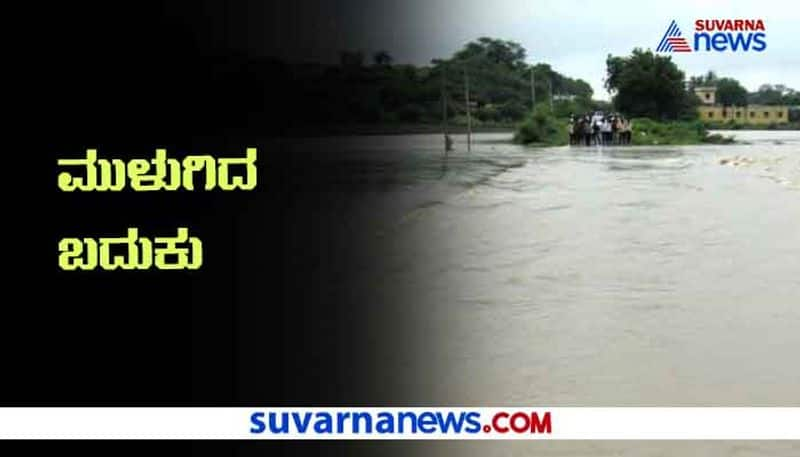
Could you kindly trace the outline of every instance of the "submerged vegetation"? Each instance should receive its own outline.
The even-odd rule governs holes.
[[[635,118],[631,121],[632,129],[631,145],[685,145],[711,143],[718,144],[727,144],[735,142],[732,138],[718,134],[710,134],[705,125],[699,121],[655,121],[648,118]],[[548,107],[538,104],[536,111],[520,125],[515,133],[514,140],[519,143],[546,146],[556,146],[568,144],[566,120],[555,117]]]
[[[547,104],[537,104],[535,109],[520,125],[514,135],[514,141],[519,143],[528,144],[546,145],[551,146],[567,144],[568,140],[567,128],[563,120],[556,118]]]
[[[634,118],[632,122],[633,131],[632,138],[632,144],[637,145],[683,145],[709,143],[722,144],[732,143],[734,139],[717,134],[710,135],[705,125],[699,121],[656,121],[646,118]]]

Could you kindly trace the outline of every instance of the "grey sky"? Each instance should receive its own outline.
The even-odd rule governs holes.
[[[739,79],[748,90],[753,91],[762,83],[781,83],[800,90],[800,10],[794,2],[769,0],[671,0],[651,2],[631,0],[407,0],[379,1],[361,3],[346,15],[337,14],[333,3],[318,5],[315,11],[305,16],[303,26],[314,29],[313,38],[298,35],[295,43],[309,51],[308,59],[332,59],[340,49],[387,50],[401,63],[427,64],[432,58],[449,56],[467,42],[483,35],[516,41],[528,50],[529,62],[548,62],[559,72],[588,81],[594,89],[596,98],[608,99],[608,95],[603,87],[606,54],[627,55],[635,47],[655,49],[671,20],[675,19],[686,37],[694,35],[694,19],[758,18],[765,20],[767,49],[760,53],[702,52],[687,54],[673,54],[673,59],[688,76],[702,74],[709,70]]]

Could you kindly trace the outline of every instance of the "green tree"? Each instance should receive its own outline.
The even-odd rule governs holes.
[[[576,104],[586,110],[591,101],[592,89],[588,82],[567,77],[552,69],[550,65],[542,63],[531,66],[525,63],[526,50],[516,42],[483,37],[468,43],[448,59],[437,59],[432,61],[433,66],[430,81],[431,86],[441,87],[442,72],[446,75],[445,89],[449,100],[448,105],[454,116],[463,114],[465,110],[464,99],[464,75],[467,74],[470,82],[470,99],[477,104],[474,113],[478,119],[488,121],[516,122],[522,119],[531,109],[531,71],[534,74],[536,101],[549,103],[550,94],[576,100]]]
[[[689,90],[694,90],[695,87],[710,86],[715,85],[718,78],[715,72],[709,70],[708,73],[704,75],[690,77],[689,82]]]
[[[783,103],[787,105],[794,106],[800,105],[800,92],[796,91],[793,89],[788,89],[788,91],[784,94],[783,99]]]
[[[535,143],[553,145],[565,144],[568,138],[566,124],[556,118],[550,109],[548,104],[542,103],[538,103],[532,112],[518,128],[514,137],[515,141],[521,143],[526,144]]]
[[[790,102],[796,101],[794,96],[790,93],[784,85],[778,85],[764,84],[759,87],[757,92],[749,94],[749,102],[752,104],[772,105],[791,104],[794,104]]]
[[[738,81],[732,78],[723,77],[716,80],[714,84],[716,88],[716,102],[723,105],[729,105],[742,106],[747,104],[748,100],[748,92]]]
[[[454,55],[453,60],[465,61],[479,58],[491,63],[504,65],[512,69],[520,69],[525,67],[526,50],[516,42],[485,37],[482,37],[477,40],[470,42]]]
[[[658,119],[690,119],[696,117],[697,97],[684,87],[684,74],[669,57],[657,55],[650,50],[644,51],[636,47],[629,57],[608,56],[605,86],[613,96],[613,104],[619,110],[633,117],[648,117]]]

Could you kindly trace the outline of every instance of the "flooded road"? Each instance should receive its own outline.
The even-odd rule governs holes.
[[[456,137],[456,150],[443,160],[439,135],[348,138],[348,157],[322,158],[342,165],[332,168],[328,178],[357,189],[358,202],[336,210],[341,217],[365,221],[353,235],[369,254],[355,261],[359,286],[345,292],[364,305],[375,324],[369,339],[397,341],[397,350],[372,354],[376,401],[409,405],[690,406],[800,406],[800,237],[800,132],[727,132],[746,144],[715,146],[529,148],[508,143],[510,134],[475,135],[472,151],[467,154],[463,137]],[[442,455],[580,455],[593,456],[740,455],[800,455],[798,443],[572,443],[457,443],[417,444],[416,453]],[[300,148],[325,149],[326,139],[318,139]]]

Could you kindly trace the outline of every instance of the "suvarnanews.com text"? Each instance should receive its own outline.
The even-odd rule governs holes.
[[[283,409],[278,411],[262,410],[253,412],[250,416],[250,434],[279,436],[309,436],[320,437],[342,435],[360,436],[365,435],[403,436],[412,435],[430,435],[443,436],[489,434],[552,434],[552,419],[550,411],[511,410],[495,412],[488,416],[475,410],[447,411],[438,409],[424,410],[382,410],[378,411],[362,410],[342,410],[288,411]]]

